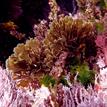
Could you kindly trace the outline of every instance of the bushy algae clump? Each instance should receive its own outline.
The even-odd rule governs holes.
[[[43,81],[44,79],[43,75],[49,75],[56,79],[56,81],[60,81],[62,75],[65,75],[65,72],[69,72],[68,65],[69,67],[72,63],[72,59],[71,61],[68,61],[66,60],[71,58],[76,57],[81,61],[79,62],[83,63],[85,59],[86,60],[88,61],[88,59],[90,56],[91,55],[87,56],[87,50],[89,50],[92,48],[87,46],[87,42],[90,41],[90,45],[94,43],[93,38],[95,38],[93,23],[89,22],[91,21],[86,21],[79,19],[74,19],[70,16],[66,16],[62,15],[55,19],[49,24],[49,28],[44,32],[46,32],[44,37],[43,39],[39,39],[38,35],[36,38],[30,38],[32,39],[26,41],[26,43],[18,44],[17,47],[14,48],[14,52],[7,60],[6,64],[7,68],[11,71],[13,79],[18,80],[19,87],[20,86],[28,86],[28,84],[36,79],[40,82],[40,81],[43,77]],[[39,36],[41,36],[40,33]],[[45,76],[46,79],[47,76]]]

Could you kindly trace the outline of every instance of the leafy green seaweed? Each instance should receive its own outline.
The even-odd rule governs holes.
[[[48,75],[44,75],[41,81],[41,83],[47,87],[52,86],[53,87],[54,86],[56,82],[54,78],[52,76]]]
[[[96,23],[96,28],[98,32],[103,32],[104,30],[104,24],[102,23]]]
[[[88,86],[89,84],[93,84],[95,75],[95,72],[94,71],[89,69],[88,65],[85,63],[82,64],[73,66],[71,66],[71,74],[77,74],[78,72],[77,80],[81,82],[84,86]]]
[[[100,0],[100,1],[99,5],[101,9],[103,9],[107,8],[107,1],[105,0]]]

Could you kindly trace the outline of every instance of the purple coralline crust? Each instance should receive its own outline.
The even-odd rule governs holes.
[[[49,90],[46,88],[41,88],[36,91],[33,91],[35,90],[28,88],[30,89],[17,89],[14,82],[11,78],[8,72],[8,70],[2,69],[0,66],[0,107],[34,107],[33,104],[37,104],[37,106],[36,107],[40,107],[38,106],[42,104],[42,105],[44,104],[44,100],[46,99],[49,94]],[[44,99],[41,93],[43,93],[44,91],[44,96],[45,94]]]
[[[94,90],[91,86],[86,89],[81,84],[77,83],[75,83],[68,87],[60,84],[57,86],[55,99],[52,99],[49,89],[43,86],[39,89],[35,90],[29,89],[18,89],[15,87],[15,83],[12,80],[9,75],[8,70],[7,70],[0,68],[0,106],[3,107],[72,107],[70,106],[75,107],[107,107],[106,96],[105,91],[102,91],[98,92]],[[55,101],[57,102],[54,102]]]

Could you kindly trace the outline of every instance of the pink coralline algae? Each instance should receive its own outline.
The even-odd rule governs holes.
[[[18,89],[15,87],[15,83],[12,80],[8,72],[8,70],[3,70],[1,67],[0,69],[0,103],[0,107],[56,107],[55,103],[52,101],[56,101],[59,106],[57,107],[107,107],[107,96],[106,91],[107,93],[106,87],[103,86],[104,82],[101,81],[105,80],[104,78],[104,71],[106,75],[106,73],[104,70],[100,72],[101,77],[99,78],[100,80],[99,84],[96,84],[102,87],[102,88],[97,91],[92,88],[92,86],[90,86],[86,89],[85,90],[84,86],[79,83],[75,82],[74,84],[70,84],[69,86],[65,86],[60,84],[57,86],[55,99],[53,100],[51,96],[51,90],[47,89],[49,88],[42,85],[41,88],[35,90],[30,88],[28,89]]]
[[[98,35],[96,41],[96,45],[97,45],[99,49],[98,54],[103,57],[104,57],[105,62],[107,65],[107,38],[104,34],[102,35]]]
[[[8,70],[3,70],[0,66],[0,107],[45,107],[44,104],[45,104],[44,102],[48,97],[50,94],[49,90],[47,90],[49,89],[43,86],[39,89],[35,90],[29,89],[18,89],[15,87],[15,83],[12,80],[8,72]]]
[[[87,91],[83,86],[79,84],[74,84],[76,85],[73,85],[70,87],[63,86],[60,90],[63,90],[59,93],[58,94],[59,96],[62,95],[62,99],[61,97],[58,98],[61,98],[57,101],[60,101],[60,107],[107,107],[106,95],[102,92],[104,91],[97,93],[94,89],[93,91],[92,87],[88,87]]]
[[[11,107],[12,102],[15,100],[17,95],[16,90],[14,86],[14,85],[10,79],[9,75],[8,75],[6,70],[3,70],[0,66],[0,106],[3,107]]]

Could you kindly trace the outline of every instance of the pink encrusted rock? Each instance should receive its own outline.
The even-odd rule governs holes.
[[[0,66],[0,106],[3,107],[10,107],[10,106],[14,100],[15,100],[17,95],[16,90],[14,86],[14,82],[13,84],[8,73],[5,69],[4,71]]]
[[[98,53],[100,54],[104,53],[103,54],[102,57],[103,55],[105,63],[107,66],[107,36],[103,35],[105,34],[100,34],[102,35],[97,36],[97,38],[95,42],[96,42],[96,44],[99,48],[99,49],[102,53]]]
[[[37,90],[31,89],[19,89],[15,87],[15,83],[14,82],[11,78],[8,72],[8,70],[2,69],[0,66],[0,107],[45,107],[45,99],[46,101],[49,96],[50,96],[50,92],[48,88],[44,86],[42,86],[38,89]]]

